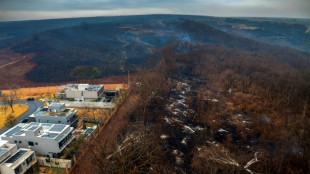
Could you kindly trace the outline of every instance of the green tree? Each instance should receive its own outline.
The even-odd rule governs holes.
[[[92,80],[99,77],[100,76],[100,72],[95,68],[92,68],[91,71],[90,80]]]
[[[78,80],[93,80],[99,77],[100,76],[100,72],[95,67],[91,66],[78,66],[72,70],[70,74],[70,77],[75,79]]]
[[[11,114],[9,114],[6,118],[5,122],[5,126],[8,127],[13,127],[14,126],[16,121],[15,117]]]

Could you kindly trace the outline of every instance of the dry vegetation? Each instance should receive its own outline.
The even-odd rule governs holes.
[[[98,120],[100,119],[104,122],[107,118],[112,112],[112,110],[111,109],[101,108],[92,108],[86,107],[84,108],[74,108],[78,111],[76,115],[77,117],[82,118]]]
[[[286,50],[285,54],[277,51],[273,53],[267,52],[252,52],[209,45],[196,45],[176,43],[163,49],[161,62],[156,69],[136,78],[132,85],[128,96],[107,125],[99,134],[92,144],[88,145],[83,156],[71,173],[84,173],[91,169],[92,173],[235,173],[309,173],[310,155],[310,133],[309,124],[310,80],[309,63],[302,54]],[[181,88],[178,81],[189,83],[194,91],[187,94],[186,105],[190,106],[186,113],[193,109],[195,114],[187,116],[186,120],[182,122],[178,119],[174,125],[167,118],[168,111],[166,105],[173,94]],[[186,132],[184,128],[189,122],[192,127],[188,136],[188,143],[183,146],[178,137]],[[169,137],[162,138],[162,134],[171,132]],[[182,156],[183,160],[176,160],[176,156]],[[193,130],[193,126],[199,126],[198,130]],[[294,54],[295,60],[289,59]]]
[[[127,84],[104,84],[104,88],[107,89],[114,90],[118,88],[125,89],[127,89]]]
[[[8,49],[3,49],[1,50],[0,51],[0,77],[1,81],[0,85],[0,89],[8,89],[12,88],[12,85],[17,85],[22,87],[26,86],[30,86],[35,84],[37,85],[41,84],[32,81],[26,78],[25,75],[27,73],[37,65],[33,62],[31,62],[31,59],[36,55],[32,53],[31,53],[23,55],[18,53],[16,53]]]
[[[59,88],[59,86],[48,86],[44,87],[36,87],[20,88],[16,88],[16,95],[21,99],[25,99],[29,97],[33,97],[36,99],[49,98],[53,98],[55,97],[54,94],[63,90],[64,89]],[[107,89],[115,90],[116,88],[120,88],[124,89],[128,88],[126,84],[104,84],[104,88]],[[4,94],[8,94],[12,91],[10,90],[2,90],[2,93]]]
[[[9,107],[8,105],[6,109],[5,110],[5,106],[1,105],[0,106],[0,129],[4,126],[6,117],[10,114],[11,114],[16,118],[18,117],[28,110],[28,106],[24,104],[14,104],[13,106],[14,112],[12,113],[10,108]]]
[[[17,96],[19,96],[20,99],[25,99],[29,97],[34,97],[35,99],[48,98],[53,98],[55,93],[58,92],[59,92],[63,89],[58,88],[58,86],[48,86],[44,87],[38,87],[22,88],[18,88],[16,92]],[[9,94],[10,92],[10,90],[2,90],[2,93],[5,94]]]

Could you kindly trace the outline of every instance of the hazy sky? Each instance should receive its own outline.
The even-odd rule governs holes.
[[[143,14],[188,14],[214,16],[235,16],[258,17],[279,17],[302,18],[310,18],[310,0],[0,0],[0,21],[14,20],[37,19],[59,18],[93,16],[105,16]]]

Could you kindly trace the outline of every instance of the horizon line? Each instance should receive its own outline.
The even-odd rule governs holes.
[[[0,23],[7,22],[16,22],[31,21],[35,21],[52,20],[71,19],[85,18],[89,18],[108,17],[116,17],[135,16],[143,16],[160,15],[167,15],[186,16],[196,16],[205,17],[224,18],[251,18],[270,19],[291,19],[291,20],[295,19],[310,20],[310,18],[304,17],[275,17],[269,16],[271,17],[255,16],[215,16],[207,15],[189,14],[185,14],[167,13],[159,13],[149,14],[145,13],[147,14],[141,14],[117,15],[111,15],[93,16],[85,16],[69,17],[51,18],[34,19],[30,19],[12,20],[0,20]]]

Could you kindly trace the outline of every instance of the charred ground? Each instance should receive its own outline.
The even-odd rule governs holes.
[[[136,78],[132,83],[127,96],[113,117],[115,121],[108,124],[111,129],[101,132],[74,169],[72,173],[82,173],[86,171],[92,166],[93,172],[106,173],[240,173],[309,173],[309,112],[310,90],[309,75],[309,63],[306,57],[300,57],[303,61],[297,60],[288,62],[285,55],[275,54],[267,51],[257,52],[216,46],[208,44],[186,44],[178,42],[165,47],[161,52],[162,57],[156,69]],[[184,54],[184,45],[190,50]]]
[[[84,18],[18,22],[0,23],[0,30],[3,31],[1,36],[0,45],[3,48],[8,48],[20,54],[34,53],[37,55],[31,60],[37,65],[26,74],[28,79],[40,82],[63,82],[77,80],[81,80],[69,75],[76,67],[83,66],[92,66],[99,70],[101,76],[122,75],[131,72],[137,72],[144,69],[155,67],[160,58],[159,54],[161,47],[173,40],[185,41],[195,43],[209,43],[217,45],[224,45],[230,48],[243,49],[254,51],[273,49],[269,44],[277,44],[305,51],[309,51],[309,35],[307,28],[310,21],[301,21],[273,19],[252,19],[220,18],[196,16],[172,15],[147,15],[143,16],[104,17],[92,18]]]

